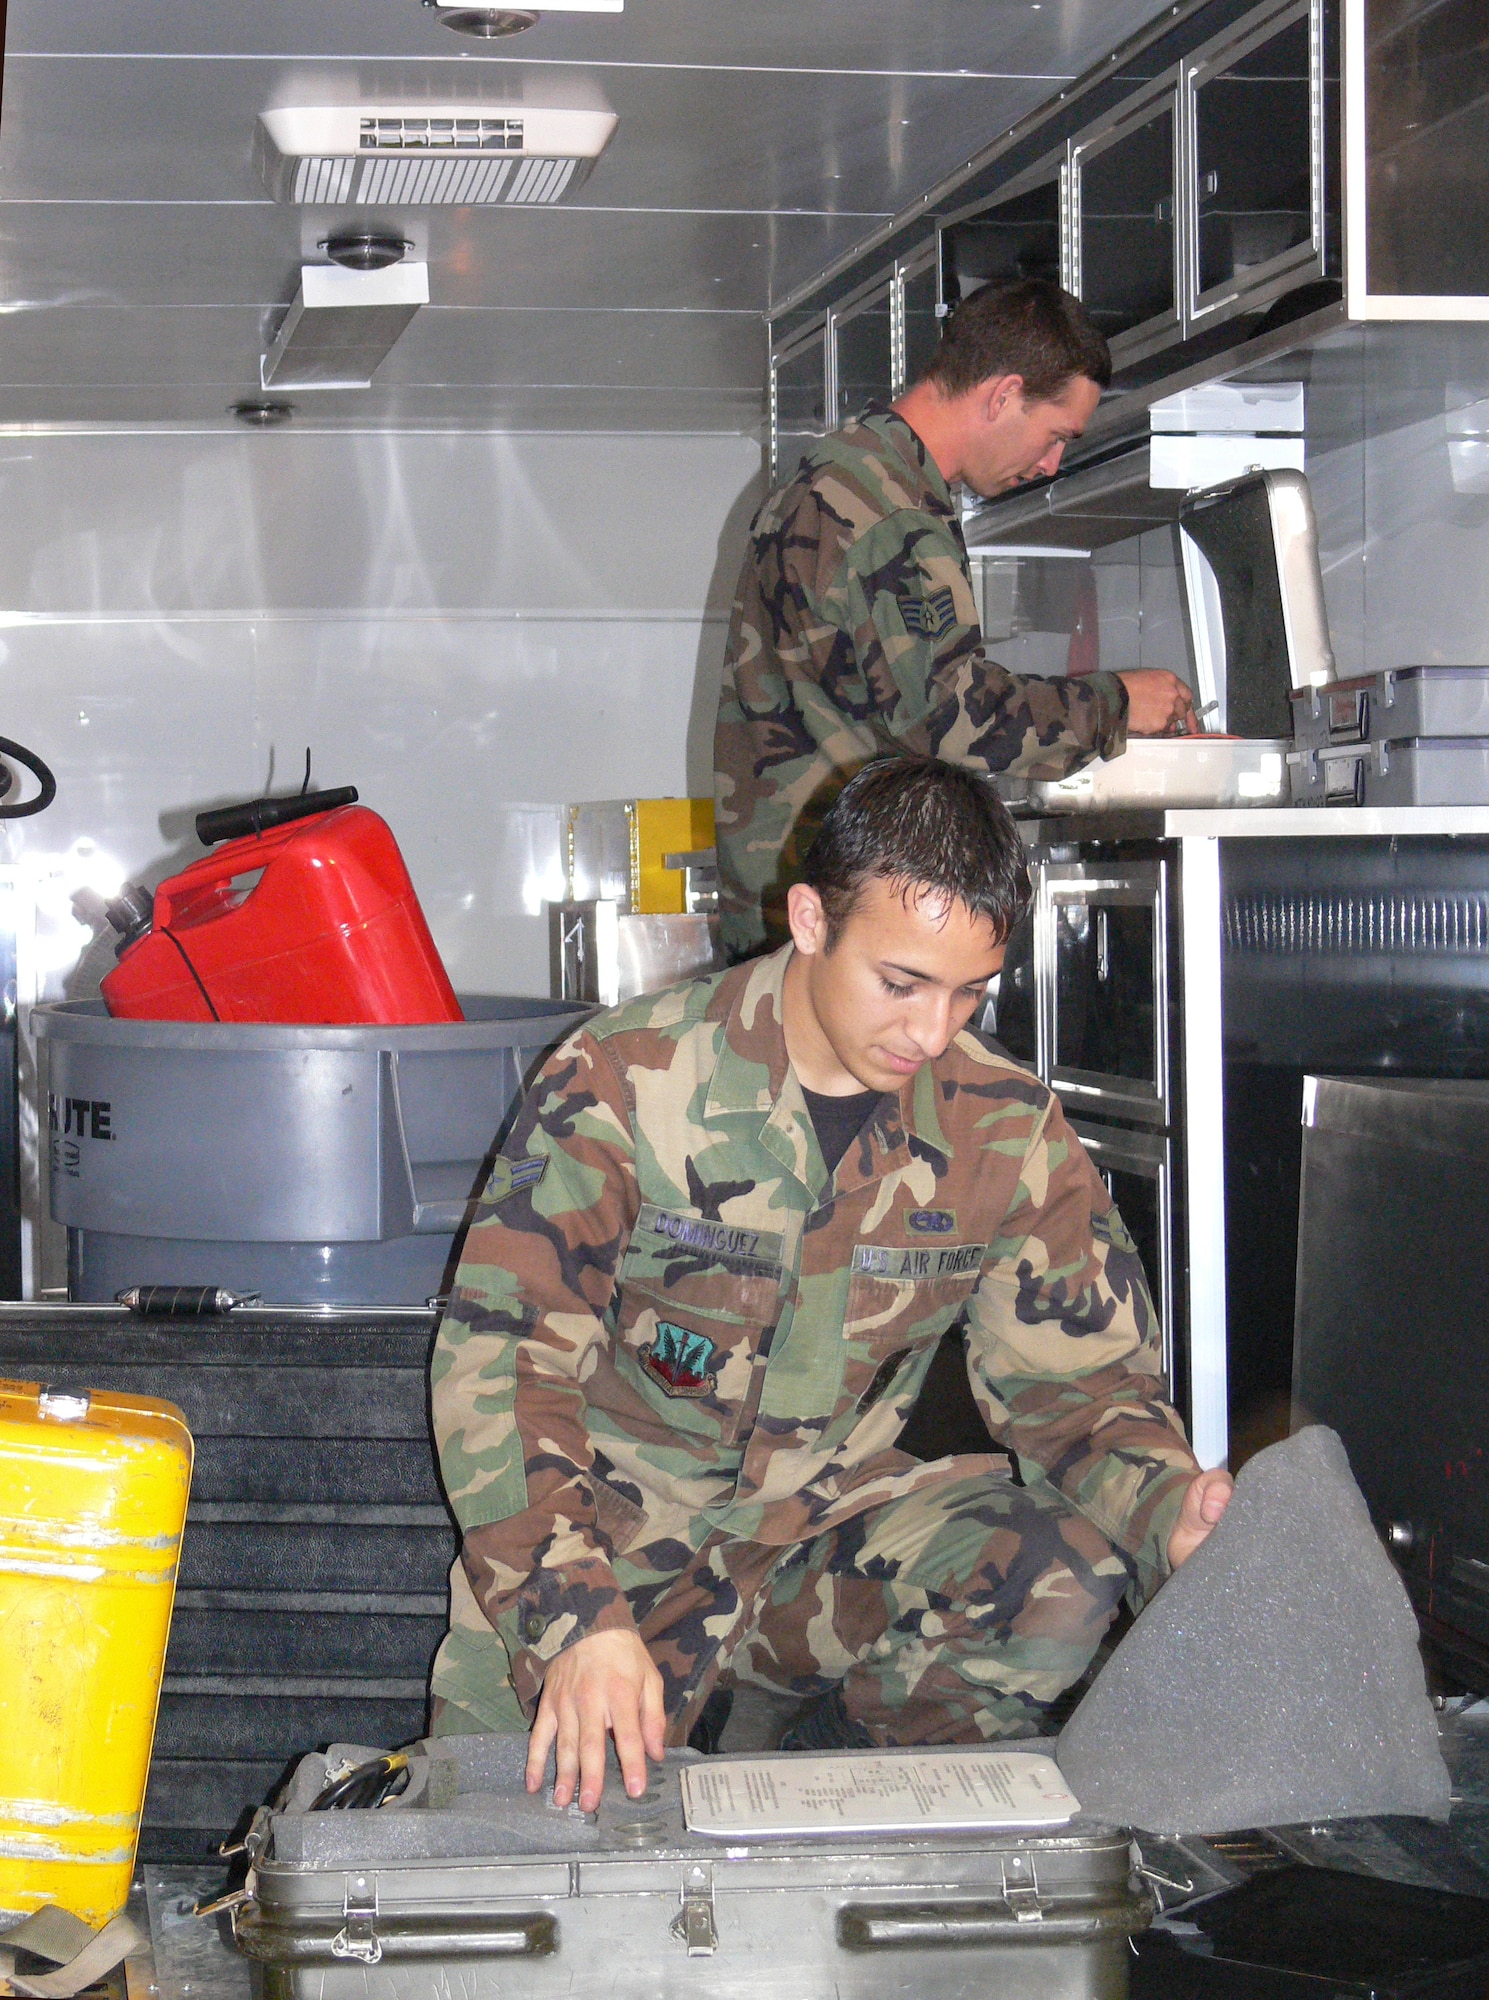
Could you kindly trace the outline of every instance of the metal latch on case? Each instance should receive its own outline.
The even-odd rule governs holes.
[[[1025,1855],[1017,1854],[1004,1858],[1001,1869],[1003,1899],[1019,1924],[1042,1923],[1046,1913],[1045,1906],[1039,1895],[1037,1879],[1031,1858]]]
[[[343,1906],[344,1927],[332,1941],[330,1948],[333,1958],[357,1960],[369,1966],[378,1964],[382,1957],[382,1944],[376,1933],[376,1920],[378,1912],[376,1877],[348,1875]]]
[[[712,1868],[706,1865],[692,1864],[685,1869],[680,1894],[681,1910],[670,1926],[671,1935],[686,1944],[689,1957],[712,1955],[717,1949],[718,1937],[714,1910]]]

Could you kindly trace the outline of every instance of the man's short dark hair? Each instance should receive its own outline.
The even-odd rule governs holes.
[[[1022,843],[1010,815],[986,777],[933,759],[897,755],[879,758],[863,767],[846,783],[825,816],[805,859],[803,879],[821,895],[827,926],[827,950],[832,951],[868,880],[883,879],[909,896],[935,890],[990,921],[997,941],[1005,940],[1029,903],[1031,889]]]
[[[1010,374],[1022,377],[1026,401],[1057,399],[1074,377],[1085,377],[1104,389],[1111,381],[1111,358],[1107,342],[1078,299],[1047,279],[1027,278],[1004,284],[988,283],[957,305],[944,325],[940,343],[922,378],[937,382],[945,394],[958,395],[976,388],[980,383]]]

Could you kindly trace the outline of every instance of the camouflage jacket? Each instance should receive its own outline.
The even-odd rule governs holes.
[[[757,514],[733,609],[714,742],[716,829],[724,942],[735,959],[785,940],[784,896],[841,774],[895,746],[993,772],[1055,778],[1126,747],[1127,692],[1115,674],[1051,679],[1013,676],[985,657],[957,510],[945,481],[914,430],[887,407],[875,409],[823,441]]]
[[[432,1408],[445,1485],[466,1539],[453,1579],[456,1622],[496,1627],[519,1699],[531,1707],[547,1661],[574,1639],[633,1623],[610,1564],[633,1545],[676,1544],[678,1570],[713,1532],[755,1544],[798,1545],[854,1515],[970,1469],[967,1458],[921,1464],[892,1449],[942,1334],[965,1313],[972,1386],[993,1438],[1017,1454],[1025,1479],[1045,1478],[1128,1557],[1139,1597],[1167,1575],[1166,1542],[1195,1463],[1159,1380],[1159,1333],[1139,1259],[1118,1214],[1048,1089],[968,1031],[881,1105],[829,1180],[779,1020],[787,949],[744,966],[629,1003],[584,1025],[546,1063],[516,1122],[473,1220],[434,1354]]]

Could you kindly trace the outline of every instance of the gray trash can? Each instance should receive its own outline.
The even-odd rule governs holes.
[[[34,1030],[48,1044],[51,1212],[69,1231],[69,1295],[98,1302],[134,1284],[204,1284],[254,1292],[276,1304],[421,1304],[440,1289],[452,1245],[491,1149],[537,1063],[590,1009],[535,998],[463,998],[464,1023],[398,1027],[205,1024],[112,1019],[98,1001],[37,1006]]]

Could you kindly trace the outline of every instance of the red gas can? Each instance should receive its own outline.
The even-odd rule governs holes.
[[[147,891],[129,891],[109,912],[133,908],[137,921],[120,948],[119,964],[102,981],[102,996],[113,1017],[187,1021],[417,1024],[463,1020],[390,828],[362,805],[334,803],[357,795],[350,789],[291,801],[262,801],[199,818],[200,837],[210,840],[249,824],[262,829],[231,840],[156,889],[151,910]]]

